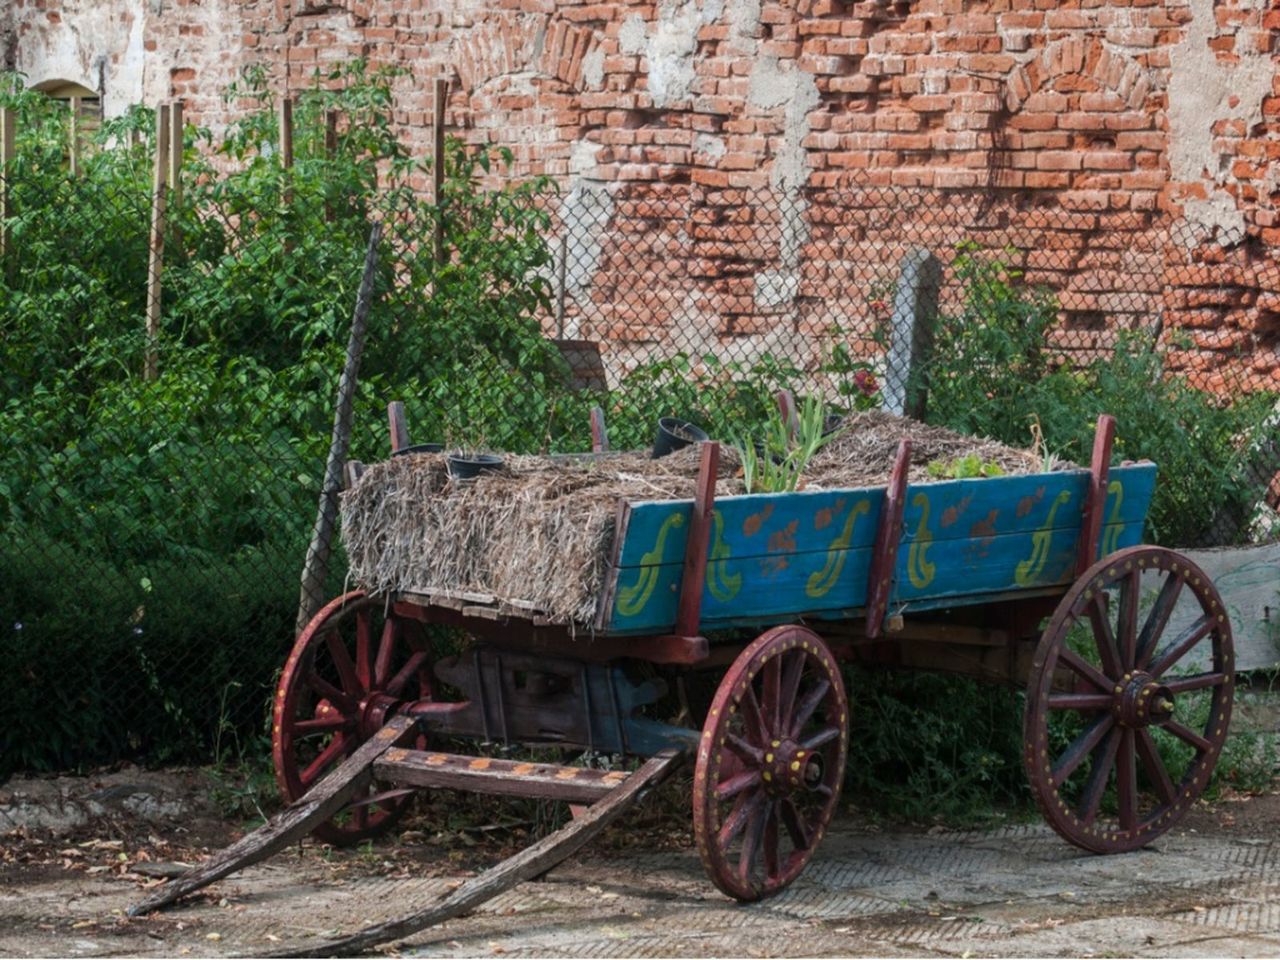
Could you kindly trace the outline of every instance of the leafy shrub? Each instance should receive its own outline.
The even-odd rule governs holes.
[[[929,388],[927,420],[967,433],[989,437],[1014,445],[1027,446],[1036,423],[1050,452],[1065,460],[1088,464],[1097,416],[1107,412],[1117,417],[1116,459],[1154,460],[1160,471],[1147,529],[1148,540],[1173,545],[1197,545],[1206,539],[1216,513],[1245,499],[1256,485],[1240,468],[1241,444],[1262,421],[1261,411],[1274,399],[1244,396],[1227,404],[1166,373],[1162,353],[1150,337],[1137,332],[1122,334],[1112,352],[1082,368],[1054,364],[1045,334],[1057,315],[1057,302],[1048,292],[1025,286],[1019,273],[998,258],[984,257],[970,245],[964,245],[954,263],[955,276],[964,286],[961,310],[939,317],[935,347],[927,373]]]

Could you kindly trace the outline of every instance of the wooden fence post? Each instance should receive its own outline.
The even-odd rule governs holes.
[[[279,101],[278,130],[280,164],[283,174],[282,203],[287,225],[287,218],[292,205],[293,195],[291,183],[291,172],[294,160],[293,127],[293,99],[286,94]],[[293,251],[292,238],[286,228],[284,249],[287,254]]]
[[[12,199],[9,182],[11,168],[15,159],[15,138],[16,112],[13,108],[0,107],[0,257],[11,251],[9,230],[7,220],[13,216]]]
[[[169,135],[167,179],[168,197],[166,205],[171,214],[167,217],[171,222],[171,241],[174,248],[181,251],[182,245],[181,224],[179,218],[183,196],[181,177],[184,148],[184,105],[182,100],[173,100],[169,106]]]
[[[69,102],[69,172],[71,177],[78,177],[80,170],[80,117],[81,101],[79,97],[70,97]]]
[[[901,259],[892,310],[890,349],[888,353],[882,393],[884,410],[892,414],[920,419],[924,415],[927,397],[927,384],[924,379],[926,363],[931,349],[942,275],[942,266],[939,260],[926,249],[914,247]]]
[[[333,159],[337,152],[337,133],[338,111],[330,109],[325,111],[324,118],[324,151],[326,159]],[[325,219],[328,223],[333,220],[335,216],[332,204],[326,201],[325,206]]]
[[[443,187],[445,176],[445,112],[447,103],[448,81],[443,78],[435,78],[433,92],[432,140],[433,148],[432,179],[433,183],[432,200],[436,207],[437,215],[434,230],[434,245],[435,255],[438,262],[445,262],[448,258],[444,243],[444,226]]]
[[[147,284],[146,323],[146,343],[144,363],[144,379],[154,380],[158,374],[157,343],[160,331],[162,286],[161,282],[164,252],[167,179],[169,172],[170,123],[171,113],[168,104],[160,104],[156,112],[155,151]]]

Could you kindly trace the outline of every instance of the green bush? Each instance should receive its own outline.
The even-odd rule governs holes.
[[[1213,518],[1225,509],[1229,514],[1256,490],[1256,482],[1241,467],[1241,453],[1275,397],[1237,397],[1228,403],[1198,390],[1165,370],[1162,352],[1149,335],[1131,331],[1120,337],[1113,351],[1081,368],[1056,363],[1045,334],[1057,317],[1058,303],[1048,292],[1025,285],[1018,270],[965,244],[952,265],[956,278],[963,286],[962,309],[939,316],[933,359],[926,373],[929,386],[927,420],[959,431],[1025,447],[1033,443],[1033,426],[1042,430],[1045,447],[1060,458],[1088,465],[1097,416],[1108,412],[1118,420],[1114,459],[1152,459],[1160,470],[1146,534],[1150,542],[1194,547],[1208,539]]]

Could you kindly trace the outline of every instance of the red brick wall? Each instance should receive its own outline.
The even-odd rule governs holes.
[[[1254,0],[900,0],[700,0],[690,3],[409,0],[177,0],[147,14],[146,96],[182,95],[192,120],[217,127],[227,117],[219,89],[246,62],[270,63],[278,86],[305,87],[316,69],[357,56],[409,68],[397,87],[397,119],[409,144],[427,151],[433,77],[451,80],[447,123],[469,139],[510,145],[520,174],[548,173],[564,184],[567,216],[589,208],[603,224],[589,243],[574,242],[571,317],[578,334],[638,344],[665,337],[709,347],[730,336],[759,350],[801,342],[836,317],[854,326],[875,318],[869,306],[907,245],[924,244],[944,255],[966,236],[998,247],[1012,242],[1028,275],[1061,291],[1064,345],[1106,346],[1119,326],[1159,321],[1180,365],[1215,389],[1280,388],[1280,292],[1277,154],[1280,150],[1280,12]],[[51,14],[43,0],[16,0],[20,60],[36,21]]]

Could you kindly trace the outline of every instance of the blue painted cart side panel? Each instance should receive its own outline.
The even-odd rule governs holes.
[[[983,595],[1069,583],[1072,573],[1089,473],[1075,472],[924,484],[908,487],[902,544],[898,558],[891,608],[954,597],[980,603]],[[884,495],[882,488],[731,497],[717,500],[701,614],[708,628],[800,616],[845,616],[864,605],[871,554]],[[675,621],[690,501],[634,503],[622,547],[611,614],[604,628],[609,633],[649,633],[669,630]],[[1113,468],[1104,512],[1100,554],[1140,543],[1155,479],[1154,464]]]

